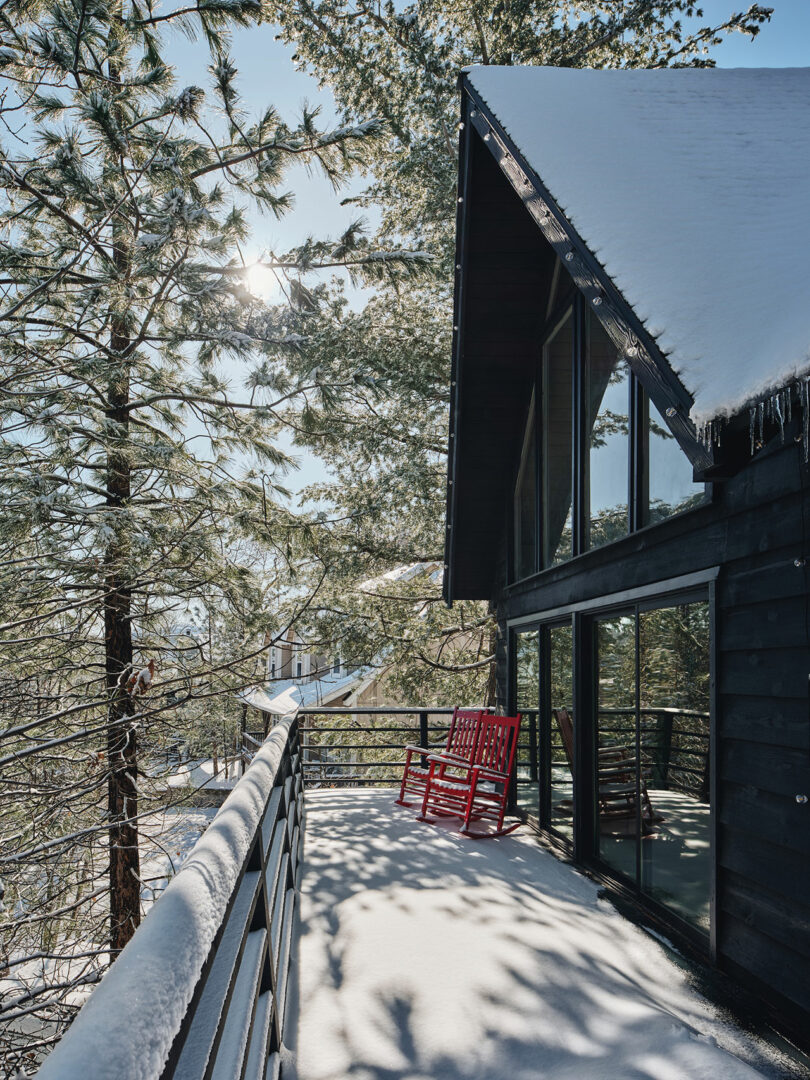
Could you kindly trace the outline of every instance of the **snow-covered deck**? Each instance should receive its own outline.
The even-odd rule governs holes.
[[[540,847],[527,828],[499,840],[476,841],[460,836],[449,823],[438,827],[415,821],[413,812],[394,805],[392,791],[308,792],[299,964],[298,1080],[570,1080],[681,1080],[690,1077],[718,1080],[786,1075],[762,1046],[727,1022],[690,987],[687,976],[658,942],[620,916],[598,893],[598,886]]]

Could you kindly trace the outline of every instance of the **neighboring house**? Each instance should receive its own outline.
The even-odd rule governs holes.
[[[384,690],[385,668],[348,666],[338,657],[329,658],[306,649],[298,634],[290,633],[287,638],[269,646],[267,658],[267,681],[265,685],[248,688],[236,696],[253,711],[253,718],[246,721],[247,729],[256,732],[260,730],[266,735],[268,729],[282,717],[301,708],[376,705],[392,704]]]
[[[521,710],[531,745],[517,784],[519,804],[536,827],[712,962],[756,989],[792,1031],[806,1033],[810,1010],[810,725],[808,718],[810,504],[808,463],[810,339],[807,257],[810,240],[810,70],[714,70],[610,71],[487,67],[463,74],[458,243],[445,586],[447,600],[490,599],[499,619],[499,704],[509,712]]]

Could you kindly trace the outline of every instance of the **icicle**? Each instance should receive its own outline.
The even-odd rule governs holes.
[[[785,392],[786,408],[786,419],[788,423],[792,423],[792,391],[790,387],[788,387]]]
[[[749,423],[750,445],[750,453],[752,457],[755,450],[755,432],[756,410],[756,406],[751,406],[749,410]]]
[[[777,421],[779,425],[782,445],[784,443],[785,434],[784,427],[784,418],[782,409],[781,390],[773,397],[774,405],[774,410]]]
[[[763,402],[759,402],[757,406],[758,432],[758,441],[760,445],[764,444],[764,429],[765,411]]]
[[[802,382],[801,393],[802,421],[802,440],[805,464],[808,464],[808,454],[810,451],[810,391],[809,386],[810,380],[804,378]]]

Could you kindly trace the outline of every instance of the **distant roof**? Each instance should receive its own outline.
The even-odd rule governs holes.
[[[466,72],[469,81],[652,336],[694,400],[692,419],[699,425],[718,416],[727,416],[810,369],[810,294],[807,263],[810,246],[810,69],[712,69],[602,70],[531,67],[475,67]]]
[[[345,675],[336,675],[332,673],[325,673],[321,678],[312,680],[287,680],[275,682],[268,687],[269,694],[263,694],[268,700],[268,704],[256,706],[274,714],[283,715],[296,711],[302,707],[336,704],[335,698],[342,698],[353,691],[374,669],[365,666]]]
[[[277,709],[274,700],[267,692],[259,687],[253,687],[238,692],[235,696],[249,705],[258,709],[269,712],[278,712],[280,716],[285,714]]]

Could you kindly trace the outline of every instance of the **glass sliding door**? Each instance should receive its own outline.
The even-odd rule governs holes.
[[[572,627],[570,623],[562,626],[552,626],[547,629],[550,697],[548,722],[550,730],[550,827],[569,841],[573,841],[573,800],[574,796],[573,773],[574,748],[573,678]]]
[[[517,754],[517,788],[516,795],[518,807],[535,817],[539,817],[540,797],[540,763],[538,727],[540,684],[540,632],[537,628],[514,633],[514,668],[516,709],[522,718]]]
[[[637,606],[633,610],[594,619],[596,670],[596,792],[598,851],[599,859],[678,916],[702,930],[709,931],[711,875],[710,817],[711,813],[710,769],[711,759],[710,716],[709,601],[696,599],[679,604]]]
[[[637,805],[638,787],[636,761],[637,753],[636,712],[636,619],[630,614],[598,619],[596,623],[597,688],[597,707],[596,774],[597,778],[598,848],[599,857],[615,870],[632,879],[636,879],[638,818]]]
[[[650,838],[642,844],[641,888],[688,921],[708,930],[711,865],[710,830],[709,605],[705,601],[639,612],[639,648],[640,728],[644,779],[650,804],[652,828]]]

